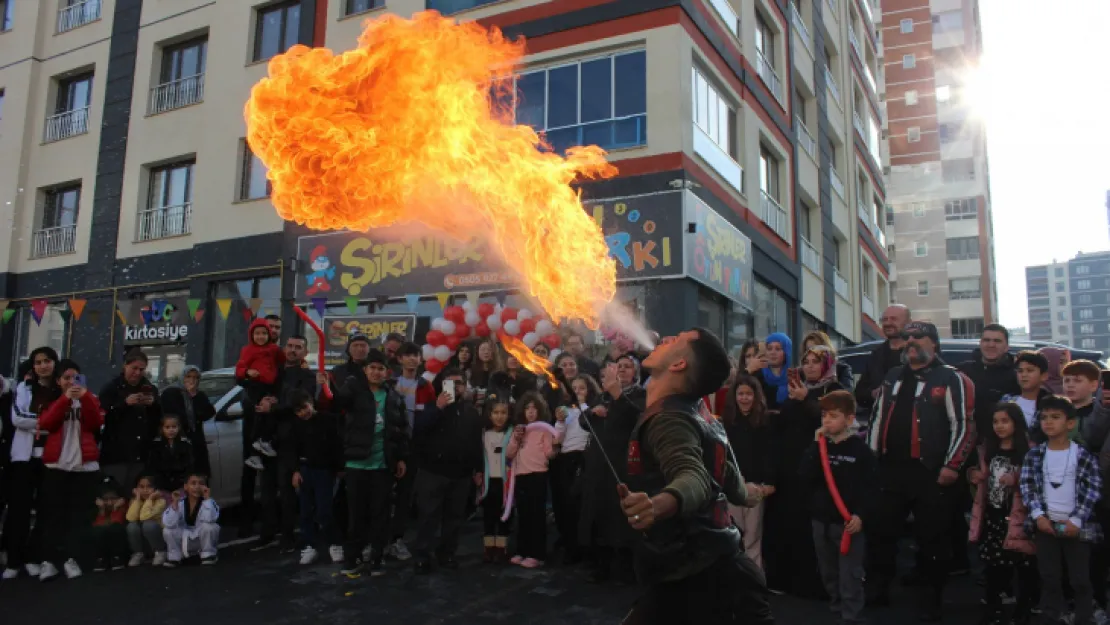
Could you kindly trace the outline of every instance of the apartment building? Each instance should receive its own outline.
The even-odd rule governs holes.
[[[895,232],[892,250],[897,262],[894,298],[913,309],[915,317],[935,322],[944,337],[977,337],[983,326],[997,320],[997,294],[988,159],[983,121],[977,118],[964,97],[968,79],[981,54],[982,40],[977,0],[887,0],[883,2],[882,36],[884,47],[888,157],[884,164],[888,170],[889,210],[887,217]]]
[[[1110,355],[1110,251],[1085,254],[1081,253],[1071,260],[1026,268],[1026,287],[1031,339],[1056,342],[1079,348],[1097,350]]]
[[[607,234],[630,232],[634,254],[618,263],[619,299],[638,309],[652,327],[667,333],[698,323],[719,331],[733,348],[749,337],[822,328],[844,343],[878,337],[877,318],[889,298],[880,133],[882,118],[878,10],[859,0],[695,0],[486,0],[50,0],[28,3],[0,0],[5,12],[0,41],[0,91],[5,97],[0,128],[0,191],[6,195],[0,217],[12,226],[0,232],[0,295],[17,314],[0,335],[0,359],[5,368],[36,345],[50,344],[86,365],[95,381],[109,377],[126,349],[139,346],[151,356],[153,377],[172,381],[187,361],[210,369],[234,364],[250,315],[281,311],[290,320],[292,306],[309,304],[304,284],[311,260],[304,242],[336,250],[335,258],[379,233],[313,233],[279,220],[270,202],[265,167],[246,146],[243,105],[271,58],[297,43],[341,50],[353,47],[365,19],[389,12],[405,16],[427,9],[501,28],[510,36],[526,36],[528,53],[518,74],[516,120],[541,129],[554,150],[589,142],[606,148],[621,172],[616,178],[582,184],[583,197]],[[377,277],[330,291],[329,314],[416,313],[421,329],[439,312],[439,294],[466,294],[450,277],[417,263],[402,278]],[[485,283],[481,300],[504,299],[511,284]],[[619,217],[634,212],[652,225],[632,228]],[[48,302],[40,323],[32,318],[31,301]],[[73,297],[88,301],[78,319],[66,302]],[[139,331],[150,324],[172,326],[174,332]],[[185,301],[200,302],[201,315],[183,310]],[[509,305],[528,300],[512,291]]]

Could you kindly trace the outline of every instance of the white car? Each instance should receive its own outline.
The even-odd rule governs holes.
[[[242,447],[243,411],[241,401],[244,391],[236,382],[233,367],[202,372],[198,388],[206,394],[216,410],[216,416],[203,424],[212,474],[209,478],[209,486],[213,497],[219,505],[226,507],[240,503],[240,483],[244,469]]]

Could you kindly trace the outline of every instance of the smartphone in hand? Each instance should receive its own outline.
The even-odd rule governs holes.
[[[82,374],[77,374],[74,379],[74,384],[82,388],[87,388],[87,377]]]
[[[443,392],[449,396],[452,403],[456,401],[456,397],[455,380],[443,380]]]

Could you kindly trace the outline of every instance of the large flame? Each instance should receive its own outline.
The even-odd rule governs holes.
[[[541,375],[545,376],[553,388],[558,388],[559,384],[550,368],[550,362],[544,357],[538,355],[530,349],[520,339],[504,334],[501,339],[502,345],[508,353],[517,359],[524,368]]]
[[[497,29],[486,30],[475,24],[457,24],[430,10],[407,20],[389,14],[368,22],[356,49],[337,55],[326,49],[297,46],[269,61],[269,76],[255,86],[245,108],[250,148],[269,169],[273,203],[282,217],[316,229],[347,229],[359,231],[413,220],[461,240],[481,233],[523,278],[530,292],[553,319],[577,318],[596,328],[599,311],[615,294],[615,267],[598,226],[588,216],[570,183],[579,177],[608,177],[617,173],[598,146],[572,148],[564,158],[545,149],[533,129],[502,122],[504,111],[496,111],[490,93],[501,90],[524,53],[524,40],[507,41]]]

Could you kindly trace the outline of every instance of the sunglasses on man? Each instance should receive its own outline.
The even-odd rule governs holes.
[[[920,332],[902,332],[901,335],[902,340],[907,340],[912,339],[919,340],[923,338],[927,338],[927,334]]]

